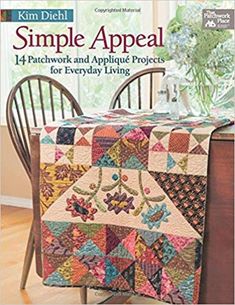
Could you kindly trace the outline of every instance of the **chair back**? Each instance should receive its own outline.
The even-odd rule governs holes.
[[[82,114],[82,110],[73,95],[59,82],[49,77],[40,75],[31,75],[22,79],[13,87],[8,96],[6,114],[8,130],[12,141],[18,155],[26,171],[29,178],[31,179],[31,162],[29,142],[30,134],[31,127],[41,127],[49,122],[59,119],[63,119],[67,116],[73,117]]]
[[[115,93],[111,101],[110,108],[111,109],[119,108],[124,107],[141,109],[147,105],[143,103],[143,96],[144,92],[149,91],[149,109],[152,109],[154,106],[154,88],[155,88],[154,84],[155,80],[154,76],[157,74],[165,75],[165,68],[161,67],[154,67],[152,68],[148,68],[140,71],[131,76],[122,83]],[[134,94],[133,93],[132,87],[135,87]],[[143,87],[145,87],[144,89],[143,91]]]

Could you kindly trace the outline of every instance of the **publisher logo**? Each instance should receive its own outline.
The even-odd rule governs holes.
[[[202,24],[204,29],[234,29],[234,10],[232,9],[203,9],[202,14],[203,14],[202,19],[203,23]]]

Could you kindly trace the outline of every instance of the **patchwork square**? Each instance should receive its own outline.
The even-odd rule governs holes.
[[[55,161],[55,152],[56,146],[54,143],[52,146],[52,143],[46,144],[42,143],[44,144],[41,144],[41,147],[43,147],[43,149],[40,154],[40,161],[43,163],[54,163]]]
[[[146,168],[148,164],[148,155],[149,143],[148,139],[145,138],[141,141],[137,143],[136,142],[126,138],[125,138],[121,140],[120,147],[120,153],[121,165],[123,168],[142,169]]]
[[[149,141],[148,136],[150,133],[149,129],[146,128],[143,130],[139,128],[133,128],[132,126],[130,130],[126,129],[125,132],[119,125],[114,128],[110,128],[110,126],[106,132],[102,128],[95,131],[92,146],[92,164],[97,166],[116,167],[120,166],[124,168],[139,169],[145,169],[148,164],[148,157]],[[118,132],[121,134],[118,136]],[[114,138],[112,137],[114,134]]]
[[[73,163],[74,153],[74,146],[72,145],[56,145],[55,148],[55,162],[58,163],[70,164]]]
[[[207,174],[207,165],[208,155],[206,154],[190,154],[188,157],[188,174],[192,174],[206,176]]]
[[[169,157],[168,156],[168,152],[163,152],[159,154],[160,153],[153,153],[149,152],[149,157],[148,170],[151,171],[151,170],[156,171],[162,171],[164,167],[164,171],[165,170],[167,169],[167,165]]]
[[[168,149],[170,152],[183,153],[187,153],[188,151],[189,144],[190,134],[186,133],[181,133],[178,131],[174,131],[170,134],[169,145]]]
[[[58,144],[69,145],[73,145],[74,143],[74,137],[76,129],[77,128],[69,127],[60,127],[59,129],[58,127],[56,142]]]
[[[74,145],[83,146],[90,146],[92,145],[92,141],[94,129],[91,127],[80,127],[82,128],[76,129],[76,130],[74,138]]]
[[[91,165],[92,165],[92,150],[91,146],[74,146],[73,151],[74,154],[73,161],[74,164]]]

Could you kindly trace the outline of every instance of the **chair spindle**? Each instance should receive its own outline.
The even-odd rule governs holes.
[[[39,78],[38,80],[39,93],[40,99],[41,110],[42,112],[43,123],[45,126],[46,122],[45,112],[43,98],[41,83],[41,81]]]
[[[141,109],[141,78],[138,78],[138,109]]]
[[[20,127],[20,131],[22,136],[23,142],[24,143],[23,147],[25,147],[25,152],[28,157],[29,155],[28,144],[24,129],[23,123],[22,121],[20,112],[18,104],[16,97],[14,97],[14,100],[17,114]],[[17,126],[16,129],[18,134],[19,134],[19,130]],[[16,120],[15,123],[16,125]]]
[[[54,122],[55,118],[54,103],[53,96],[53,90],[51,82],[49,82],[49,86],[50,98],[51,107],[52,115],[52,119]]]
[[[63,92],[63,90],[60,90],[60,95],[61,107],[62,119],[64,119],[65,118],[64,107]]]
[[[147,81],[147,85],[149,85],[149,87],[145,88],[148,90],[144,90],[143,94],[148,93],[149,89],[149,97],[148,102],[147,101],[150,110],[154,107],[154,93],[155,85],[154,87],[155,79],[155,74],[160,74],[164,75],[165,73],[165,68],[163,67],[153,67],[151,68],[147,68],[136,73],[131,76],[122,83],[116,91],[113,96],[110,105],[109,109],[114,109],[117,107],[118,103],[118,99],[121,94],[125,91],[127,90],[127,100],[128,108],[134,107],[134,102],[136,102],[135,107],[136,105],[137,109],[141,109],[143,107],[148,105],[142,104],[142,96],[141,87],[145,87],[141,84],[141,78],[146,75],[151,75],[146,79]],[[134,81],[135,92],[137,89],[137,100],[136,98],[136,94],[132,95],[131,94],[131,83],[133,83]],[[132,97],[133,101],[131,99]]]
[[[153,107],[153,73],[150,73],[150,93],[149,91],[150,97],[150,109],[154,108]]]
[[[121,97],[119,95],[118,100],[118,108],[121,108]]]
[[[130,86],[129,84],[127,88],[128,92],[127,90],[128,96],[128,108],[131,108],[131,95]]]
[[[30,128],[27,114],[25,101],[23,91],[21,86],[20,85],[19,90],[21,99],[23,110],[25,122],[28,135],[29,137],[30,133]]]
[[[74,108],[72,102],[71,105],[71,113],[73,118],[75,115],[75,113]]]
[[[28,87],[30,100],[32,112],[33,116],[34,126],[37,127],[37,121],[36,116],[34,103],[32,91],[30,79],[29,81],[28,79],[27,84],[28,82]]]
[[[13,120],[13,122],[14,130],[16,134],[19,139],[20,150],[24,153],[25,156],[27,154],[25,149],[24,146],[25,146],[23,142],[22,141],[22,137],[20,135],[18,127],[16,121],[14,114],[12,118]]]

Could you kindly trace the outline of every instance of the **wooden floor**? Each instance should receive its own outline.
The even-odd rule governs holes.
[[[1,205],[1,228],[0,251],[0,304],[80,304],[79,288],[56,288],[43,286],[41,279],[36,275],[34,261],[31,269],[27,285],[25,290],[20,291],[19,286],[21,276],[22,266],[28,234],[32,217],[32,210],[28,209],[12,207]],[[109,293],[101,291],[88,290],[88,302],[91,304],[96,304],[109,296]],[[133,296],[125,303],[132,304],[159,304],[156,300],[140,297]]]

